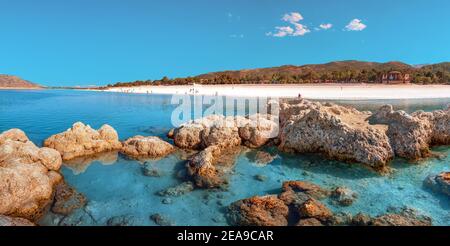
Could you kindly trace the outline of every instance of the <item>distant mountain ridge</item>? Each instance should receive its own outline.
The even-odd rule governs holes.
[[[227,75],[244,77],[243,76],[253,75],[255,76],[267,74],[273,74],[277,73],[286,75],[291,74],[299,74],[312,71],[315,72],[348,71],[353,70],[373,70],[371,69],[380,70],[403,70],[401,71],[412,69],[414,68],[412,66],[405,63],[399,62],[389,62],[385,63],[369,62],[365,62],[353,60],[349,60],[345,61],[339,61],[331,62],[323,64],[310,64],[298,66],[292,65],[286,65],[277,67],[263,68],[229,71],[215,72],[204,74],[199,75],[195,77],[202,78],[208,78],[223,74]]]
[[[321,64],[311,64],[298,66],[292,65],[287,65],[275,67],[250,69],[222,71],[202,74],[192,77],[170,79],[166,77],[159,80],[140,80],[132,82],[119,82],[113,85],[109,85],[106,87],[125,87],[145,85],[183,85],[196,83],[201,84],[297,84],[320,83],[379,83],[383,74],[393,71],[397,71],[410,74],[412,83],[421,84],[450,84],[450,62],[441,63],[428,65],[414,66],[401,62],[395,61],[385,63],[350,60],[338,61]]]
[[[4,75],[0,74],[0,88],[39,88],[43,87],[39,85],[26,80],[21,79],[20,77],[9,75]]]

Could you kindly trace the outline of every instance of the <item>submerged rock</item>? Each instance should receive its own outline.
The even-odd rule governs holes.
[[[261,182],[265,182],[266,181],[268,177],[264,175],[258,174],[259,175],[255,175],[254,178],[256,180]]]
[[[35,224],[28,220],[23,218],[15,217],[11,217],[3,215],[0,214],[0,226],[35,226]]]
[[[61,155],[64,161],[72,159],[76,157],[91,155],[107,151],[120,150],[122,145],[119,141],[117,132],[109,125],[103,125],[98,131],[93,129],[89,125],[85,125],[80,122],[76,122],[71,128],[64,132],[52,136],[44,141],[44,146],[56,149]]]
[[[158,214],[152,214],[150,217],[150,219],[154,221],[157,225],[162,226],[172,226],[175,224],[166,217],[162,215],[157,213]]]
[[[161,202],[164,204],[169,205],[167,204],[172,204],[173,203],[172,199],[168,198],[164,198]]]
[[[424,184],[427,187],[431,189],[436,192],[437,192],[450,196],[450,172],[443,172],[437,175],[430,175],[425,179]]]
[[[64,182],[57,185],[53,205],[51,209],[54,213],[65,215],[71,214],[75,209],[82,208],[86,203],[86,198],[83,194],[76,191],[75,189]]]
[[[175,150],[172,145],[164,141],[158,137],[151,137],[135,136],[128,139],[122,143],[122,147],[121,152],[127,155],[137,158],[158,158],[163,157],[171,153]]]
[[[194,190],[194,186],[192,182],[188,181],[187,181],[173,187],[170,187],[166,189],[159,192],[157,193],[161,196],[171,196],[175,197],[183,195],[190,192]]]
[[[107,226],[133,226],[135,223],[135,217],[132,215],[123,215],[121,216],[115,216],[110,218],[107,222]]]
[[[150,163],[145,163],[142,168],[142,172],[144,176],[153,177],[161,177],[163,175],[159,169],[154,166],[154,164]]]
[[[431,226],[432,222],[431,218],[419,214],[416,210],[408,208],[401,208],[386,214],[383,214],[373,218],[368,215],[361,213],[356,214],[351,221],[351,225],[364,226]]]
[[[371,225],[376,226],[430,226],[433,224],[432,223],[431,219],[427,217],[414,214],[402,213],[398,214],[387,214],[379,216],[372,220]]]
[[[284,204],[284,202],[273,195],[259,197],[257,196],[251,198],[240,200],[230,205],[228,209],[229,210],[228,215],[229,220],[232,225],[245,226],[285,226],[289,224],[287,220],[289,212],[288,206]]]
[[[333,190],[331,195],[334,200],[339,204],[342,206],[349,206],[357,199],[358,195],[350,189],[345,187],[338,187],[334,190]]]
[[[22,217],[33,221],[40,217],[45,207],[51,202],[54,186],[62,180],[62,176],[58,172],[62,163],[61,156],[57,151],[47,148],[40,148],[33,144],[26,136],[24,132],[18,129],[12,129],[0,134],[0,214],[16,217]]]
[[[365,120],[371,115],[358,111],[353,108],[349,108],[332,104],[326,104],[314,103],[304,100],[297,101],[285,102],[281,104],[280,118],[281,129],[279,138],[281,142],[279,146],[280,150],[291,152],[308,153],[320,153],[325,154],[328,158],[343,161],[363,163],[374,168],[383,168],[393,157],[393,152],[388,139],[385,133],[385,127],[371,125]]]

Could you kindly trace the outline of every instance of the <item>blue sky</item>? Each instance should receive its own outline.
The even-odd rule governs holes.
[[[242,0],[129,0],[39,0],[0,0],[0,74],[13,74],[35,82],[47,85],[98,85],[122,81],[158,79],[165,75],[172,77],[181,77],[214,71],[275,66],[289,64],[297,65],[351,59],[374,61],[398,60],[413,64],[435,63],[450,60],[450,1],[446,0]]]

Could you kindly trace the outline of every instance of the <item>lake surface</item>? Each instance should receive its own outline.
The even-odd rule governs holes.
[[[161,177],[149,177],[142,174],[143,163],[129,159],[119,154],[109,153],[92,160],[77,160],[62,168],[65,180],[88,198],[87,206],[66,217],[58,216],[50,213],[39,222],[43,225],[106,225],[111,218],[126,220],[128,225],[156,225],[149,215],[158,213],[162,215],[174,225],[227,225],[224,212],[226,207],[234,201],[256,195],[279,193],[282,181],[293,180],[303,180],[312,182],[327,188],[346,186],[358,193],[358,199],[350,207],[341,207],[328,200],[323,201],[335,212],[345,212],[353,214],[360,212],[375,215],[406,207],[415,209],[421,214],[432,217],[434,225],[450,225],[450,202],[448,198],[431,192],[421,185],[427,175],[450,170],[450,146],[443,146],[433,149],[447,156],[440,159],[431,158],[417,163],[409,163],[401,159],[394,160],[391,164],[393,171],[390,175],[382,175],[357,164],[350,164],[327,160],[318,155],[281,154],[274,148],[263,149],[276,157],[272,163],[264,166],[257,165],[253,157],[256,150],[243,151],[238,157],[227,190],[197,190],[178,197],[161,197],[157,192],[184,182],[176,175],[184,166],[184,162],[177,153],[157,161],[151,159],[145,163],[160,171]],[[35,144],[40,145],[49,136],[66,130],[75,122],[80,121],[97,128],[106,123],[114,127],[122,140],[135,135],[150,135],[163,137],[172,126],[171,115],[176,106],[171,104],[171,97],[166,95],[146,95],[64,90],[12,91],[0,91],[0,132],[13,128],[21,128]],[[361,110],[374,110],[387,103],[393,104],[396,109],[402,109],[406,111],[442,109],[450,103],[450,99],[411,100],[333,101],[342,104],[351,105]],[[257,175],[266,177],[264,182],[254,179]]]

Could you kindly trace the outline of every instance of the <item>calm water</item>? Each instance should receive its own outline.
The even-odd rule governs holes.
[[[288,180],[304,180],[313,182],[328,188],[339,186],[346,186],[358,193],[359,197],[353,205],[348,207],[341,207],[334,204],[329,200],[324,200],[333,211],[354,213],[361,212],[377,215],[396,208],[409,207],[433,218],[434,224],[441,225],[450,225],[450,202],[448,198],[430,192],[422,187],[422,182],[427,175],[450,170],[450,147],[444,146],[433,149],[446,155],[444,159],[429,159],[415,165],[397,158],[391,165],[394,170],[391,175],[382,176],[361,166],[326,160],[317,155],[291,155],[279,153],[273,148],[264,149],[276,156],[275,160],[267,166],[258,166],[253,158],[254,152],[244,152],[238,158],[233,173],[230,177],[230,185],[228,190],[197,190],[179,197],[171,197],[163,202],[164,198],[156,194],[161,190],[174,186],[183,182],[177,176],[178,171],[183,169],[184,163],[176,153],[158,161],[148,161],[147,165],[152,165],[161,172],[161,177],[147,177],[142,174],[142,163],[130,160],[114,153],[98,157],[98,160],[77,160],[68,167],[63,167],[62,171],[67,182],[86,195],[88,199],[87,207],[63,219],[51,214],[47,215],[40,223],[44,225],[66,224],[83,225],[105,225],[112,217],[125,217],[130,225],[155,225],[149,216],[156,213],[163,215],[174,225],[227,225],[224,215],[225,207],[233,201],[255,195],[278,193],[282,182]],[[170,103],[170,96],[117,94],[111,93],[54,90],[32,91],[0,91],[0,132],[12,128],[20,128],[39,146],[48,136],[68,129],[75,121],[81,121],[97,128],[106,123],[114,127],[118,132],[121,139],[136,135],[155,135],[163,137],[171,127],[171,114],[175,106]],[[373,110],[386,103],[393,104],[396,108],[408,111],[441,109],[450,103],[450,99],[432,100],[342,101],[338,103],[354,106],[362,110]],[[256,181],[255,175],[262,175],[266,177],[266,181]]]

